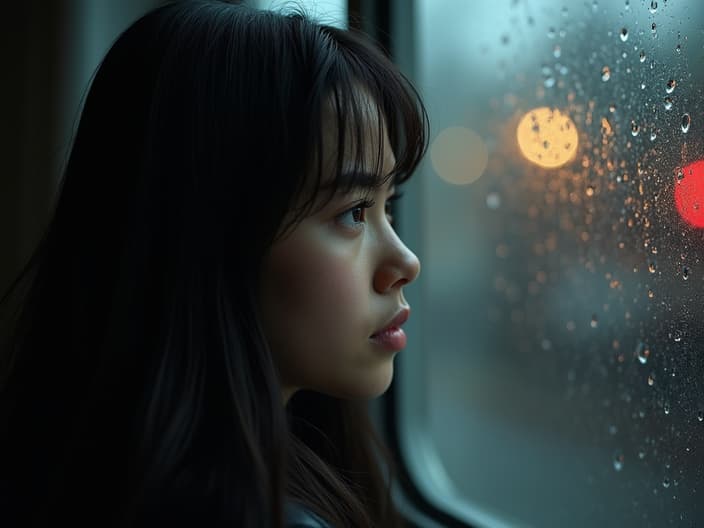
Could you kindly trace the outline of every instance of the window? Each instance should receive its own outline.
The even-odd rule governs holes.
[[[413,78],[427,104],[431,120],[431,149],[420,173],[412,182],[398,214],[403,235],[424,264],[420,279],[407,293],[414,310],[408,330],[410,347],[400,355],[397,383],[403,456],[419,488],[435,505],[479,526],[693,526],[704,519],[704,170],[704,7],[698,2],[623,0],[550,1],[499,0],[490,4],[453,0],[416,0],[412,14]]]

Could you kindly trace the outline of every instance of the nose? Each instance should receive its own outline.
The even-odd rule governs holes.
[[[413,281],[418,277],[421,267],[419,259],[394,233],[392,242],[384,253],[374,275],[374,288],[377,293],[384,294],[399,288]]]

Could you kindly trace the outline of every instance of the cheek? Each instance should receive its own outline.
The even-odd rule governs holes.
[[[370,280],[365,273],[363,263],[356,254],[331,244],[315,243],[299,239],[275,248],[270,255],[265,266],[263,277],[263,301],[265,330],[275,355],[285,371],[295,368],[297,372],[319,370],[329,367],[328,360],[335,361],[344,357],[350,347],[365,341],[371,331],[369,318]]]
[[[355,324],[350,318],[363,308],[365,288],[361,271],[356,269],[353,262],[339,255],[318,251],[290,253],[282,259],[277,259],[277,265],[272,276],[272,285],[279,300],[282,310],[297,320],[298,324],[307,327],[316,326],[322,331],[338,327],[340,323]]]

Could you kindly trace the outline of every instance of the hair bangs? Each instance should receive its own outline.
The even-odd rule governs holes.
[[[294,226],[304,218],[322,209],[336,196],[358,190],[360,198],[367,196],[393,179],[393,184],[401,184],[409,179],[425,154],[428,144],[429,126],[427,113],[418,93],[409,81],[381,51],[369,44],[367,36],[351,31],[344,31],[328,26],[321,26],[321,36],[325,46],[318,51],[326,55],[319,62],[323,67],[314,81],[312,93],[320,95],[317,101],[311,101],[311,143],[313,147],[310,157],[309,169],[301,179],[295,201],[301,205],[293,210],[294,217],[287,223],[285,231]],[[388,135],[394,162],[390,170],[384,169],[386,156],[384,134]],[[301,203],[300,199],[303,194],[307,198]]]

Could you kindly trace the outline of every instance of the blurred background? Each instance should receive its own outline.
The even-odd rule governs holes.
[[[489,3],[466,0],[360,1],[296,2],[328,22],[364,28],[378,39],[422,93],[431,118],[431,147],[421,168],[409,184],[397,215],[401,234],[423,263],[422,276],[407,292],[414,314],[406,326],[410,345],[398,357],[394,389],[397,447],[426,512],[446,512],[442,526],[698,526],[704,524],[704,262],[704,6],[693,0],[499,0]],[[116,36],[141,14],[161,3],[153,0],[16,1],[5,7],[0,34],[3,70],[0,175],[0,286],[3,290],[28,258],[47,221],[85,93],[94,70]],[[286,7],[286,2],[251,1],[256,7]]]

